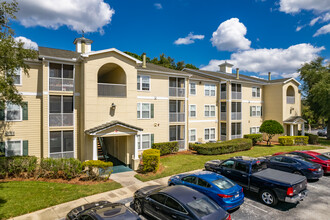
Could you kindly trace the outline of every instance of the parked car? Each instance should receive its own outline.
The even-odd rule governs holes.
[[[312,151],[293,151],[293,152],[286,153],[288,154],[297,155],[302,157],[307,160],[317,164],[321,165],[324,173],[330,173],[330,156],[329,156]]]
[[[326,152],[326,153],[321,154],[324,155],[330,158],[330,152]]]
[[[287,172],[305,176],[308,179],[318,179],[322,177],[323,175],[323,171],[321,165],[312,162],[300,156],[291,154],[281,154],[283,155],[279,155],[273,156],[268,158],[267,165],[270,168]]]
[[[191,188],[184,186],[168,186],[166,187],[158,185],[151,186],[148,186],[140,189],[135,192],[133,201],[136,212],[140,214],[145,213],[157,219],[175,220],[182,219],[189,220],[198,219],[209,220],[213,219],[230,220],[231,216],[217,204],[203,194]]]
[[[100,202],[89,203],[78,207],[73,209],[67,214],[66,219],[67,220],[123,220],[121,219],[130,220],[141,220],[141,219],[135,211],[129,207],[125,206],[124,204],[118,203],[113,203],[106,201],[98,201]]]
[[[237,184],[225,177],[219,174],[213,172],[207,171],[199,171],[201,172],[196,172],[192,174],[186,174],[176,175],[172,177],[168,180],[168,185],[184,185],[194,189],[206,195],[213,200],[225,210],[230,210],[235,209],[242,205],[244,201],[244,197],[243,188]]]
[[[318,136],[322,136],[326,137],[327,135],[327,127],[323,129],[318,131],[317,134]]]
[[[221,174],[234,181],[247,190],[258,193],[261,200],[265,205],[274,206],[280,201],[291,203],[296,203],[304,199],[308,194],[306,177],[285,172],[268,168],[267,167],[267,163],[265,158],[262,159],[246,157],[234,157],[223,161],[217,160],[209,161],[205,163],[205,169],[211,171]]]

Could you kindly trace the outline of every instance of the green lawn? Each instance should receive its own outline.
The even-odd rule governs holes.
[[[115,189],[122,187],[118,182],[103,183],[92,185],[78,185],[62,183],[53,183],[37,181],[14,181],[12,182],[0,182],[0,219],[8,219],[8,218],[20,215],[38,210],[55,205],[77,199],[87,196]]]
[[[223,160],[235,156],[244,156],[257,157],[270,155],[279,152],[285,152],[297,150],[309,150],[320,149],[324,147],[318,146],[273,146],[269,147],[261,146],[254,146],[252,150],[238,152],[229,154],[219,155],[210,155],[180,154],[161,158],[161,163],[165,169],[161,173],[144,175],[138,174],[134,176],[141,181],[147,181],[164,177],[169,176],[180,173],[203,168],[205,162],[210,160],[219,159]]]
[[[326,146],[330,146],[330,140],[328,140],[325,138],[319,138],[319,144]]]

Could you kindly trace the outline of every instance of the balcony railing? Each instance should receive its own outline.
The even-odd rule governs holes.
[[[50,157],[53,158],[73,158],[74,156],[74,152],[72,151],[65,151],[67,152],[52,153],[50,153]]]
[[[287,104],[295,104],[295,96],[287,96]]]
[[[180,97],[184,97],[185,95],[185,88],[173,87],[169,87],[169,96]]]
[[[184,113],[179,112],[175,112],[174,114],[174,112],[170,112],[170,119],[169,117],[170,122],[185,122],[185,113],[183,112]]]
[[[57,127],[66,126],[73,126],[73,113],[50,113],[49,116],[49,126],[52,127],[59,126]]]
[[[231,115],[231,120],[241,120],[242,116],[242,113],[240,112],[232,112]]]
[[[221,99],[226,99],[226,91],[221,91],[221,95],[220,93]]]
[[[220,138],[221,141],[226,141],[226,135],[221,135]]]
[[[234,92],[232,91],[231,95],[233,96],[230,98],[234,99],[238,100],[236,99],[241,99],[242,95],[242,93],[240,92]]]
[[[74,80],[69,78],[61,78],[49,77],[49,90],[52,91],[74,91]]]
[[[221,112],[220,115],[220,120],[226,120],[226,117],[227,113],[225,112]]]
[[[242,137],[241,133],[240,135],[231,135],[231,139],[235,139],[240,138]]]
[[[118,84],[102,83],[98,83],[98,96],[105,97],[126,97],[126,85],[124,84]]]

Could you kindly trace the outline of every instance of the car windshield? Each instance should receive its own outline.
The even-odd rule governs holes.
[[[263,170],[266,169],[267,169],[267,163],[264,161],[255,161],[257,162],[253,164],[252,167],[252,173],[258,172]]]
[[[197,199],[191,202],[187,203],[187,205],[197,216],[201,218],[205,216],[207,216],[217,211],[218,208],[219,210],[219,206],[214,203],[207,198],[206,197],[202,197],[204,198]]]
[[[222,190],[225,190],[231,188],[235,186],[235,183],[234,183],[228,179],[226,178],[221,178],[219,179],[218,179],[212,182],[214,184],[219,188]]]
[[[316,157],[322,160],[330,160],[330,157],[329,157],[325,155],[315,155]]]

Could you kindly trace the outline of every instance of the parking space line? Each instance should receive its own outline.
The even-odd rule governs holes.
[[[265,210],[254,205],[250,204],[246,202],[244,202],[244,204],[251,206],[260,210],[266,213],[267,213],[269,212]]]

